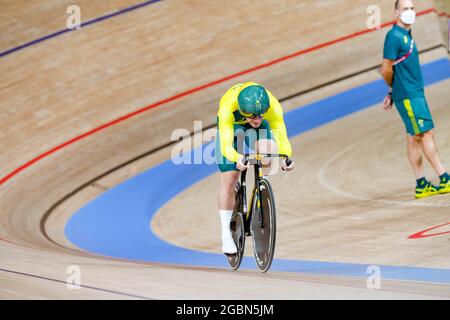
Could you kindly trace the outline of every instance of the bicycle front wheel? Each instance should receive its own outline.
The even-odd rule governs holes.
[[[271,266],[275,250],[276,236],[276,212],[273,192],[269,181],[262,179],[260,182],[260,196],[259,200],[255,189],[253,194],[251,226],[253,245],[253,249],[256,262],[258,267],[261,272],[267,272]]]

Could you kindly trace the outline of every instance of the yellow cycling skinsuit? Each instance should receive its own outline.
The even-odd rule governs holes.
[[[260,85],[254,82],[238,83],[230,88],[223,96],[220,101],[220,105],[217,117],[216,150],[215,152],[217,163],[221,172],[233,171],[237,171],[236,163],[242,155],[236,149],[242,149],[246,147],[239,144],[238,133],[245,134],[245,141],[248,147],[253,148],[255,140],[264,139],[274,139],[278,148],[278,153],[285,154],[290,157],[292,153],[292,148],[287,136],[286,128],[283,117],[283,110],[278,100],[266,89],[269,96],[270,107],[266,113],[262,115],[263,120],[259,128],[255,129],[251,127],[245,117],[240,114],[238,107],[238,94],[245,88],[252,85]]]

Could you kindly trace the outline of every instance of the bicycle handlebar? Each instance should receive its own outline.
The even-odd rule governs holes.
[[[248,164],[249,160],[251,160],[251,157],[255,157],[252,159],[261,160],[264,158],[272,158],[276,157],[285,158],[286,160],[286,165],[289,166],[291,165],[292,161],[287,155],[283,154],[275,154],[262,153],[258,154],[254,154],[250,155],[251,154],[245,154],[243,160],[243,164],[246,165]],[[258,159],[258,157],[263,157],[260,159]]]

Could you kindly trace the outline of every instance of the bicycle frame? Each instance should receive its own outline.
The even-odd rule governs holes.
[[[241,194],[242,198],[243,214],[245,221],[250,220],[253,213],[252,208],[248,208],[247,198],[246,179],[247,169],[241,173],[241,190],[242,190]],[[252,192],[252,198],[249,200],[251,205],[253,201],[253,196],[256,196],[259,202],[260,196],[260,180],[263,176],[263,172],[261,163],[258,159],[254,166],[255,177],[255,181],[254,192]],[[264,227],[262,219],[262,208],[259,204],[260,211],[259,218],[259,223],[261,228]]]
[[[253,201],[253,196],[256,196],[258,200],[259,215],[258,216],[259,224],[260,228],[264,228],[263,215],[263,208],[260,204],[260,181],[263,177],[263,169],[261,161],[265,158],[277,157],[281,157],[286,158],[286,162],[289,163],[290,161],[289,156],[282,154],[258,154],[252,155],[255,159],[249,159],[250,155],[246,154],[244,158],[244,163],[249,162],[254,165],[255,182],[254,191],[250,200],[251,205]],[[246,179],[247,169],[241,173],[241,177],[240,179],[242,192],[241,192],[243,208],[243,216],[245,219],[245,221],[250,220],[253,213],[252,208],[248,208],[247,198],[246,191]]]

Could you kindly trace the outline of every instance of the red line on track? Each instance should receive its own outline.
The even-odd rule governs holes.
[[[433,227],[430,228],[419,232],[408,237],[408,239],[415,239],[431,237],[447,234],[450,234],[450,231],[443,232],[431,234],[425,234],[428,232],[432,230],[434,230],[447,225],[450,225],[450,221],[446,223]]]
[[[16,244],[8,240],[1,237],[0,236],[0,241],[1,241],[11,244],[16,245]]]
[[[22,171],[29,167],[35,163],[52,154],[57,152],[65,147],[93,134],[135,116],[157,107],[179,99],[192,94],[235,78],[291,59],[347,40],[372,32],[377,31],[377,29],[365,29],[315,46],[299,51],[254,67],[245,70],[228,76],[203,85],[193,88],[189,90],[173,96],[132,112],[77,136],[43,153],[17,168],[5,176],[0,179],[0,186]],[[426,15],[433,12],[437,13],[434,7],[420,12],[416,15],[418,16]],[[395,23],[395,21],[391,21],[381,25],[381,28],[385,28]]]

